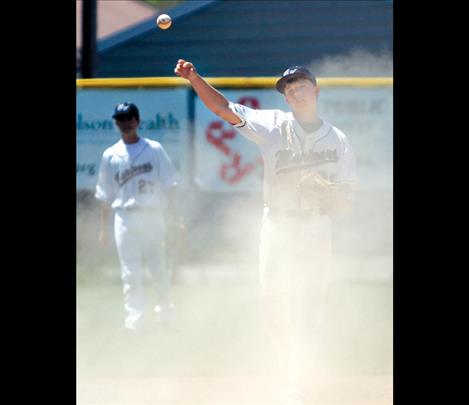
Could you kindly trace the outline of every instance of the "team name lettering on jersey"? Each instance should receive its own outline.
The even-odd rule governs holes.
[[[117,172],[115,176],[115,179],[119,186],[122,186],[128,181],[132,178],[140,174],[152,171],[153,167],[151,163],[148,163],[150,162],[135,166],[131,166],[130,168],[125,170],[121,173]]]
[[[276,159],[275,167],[276,173],[280,173],[310,167],[315,167],[327,163],[336,163],[339,159],[336,149],[328,149],[316,152],[312,149],[305,153],[295,153],[295,151],[290,149],[283,150],[279,150],[275,155]]]

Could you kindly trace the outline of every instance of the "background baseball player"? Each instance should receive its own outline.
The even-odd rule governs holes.
[[[264,161],[264,207],[259,256],[261,295],[263,312],[267,328],[273,339],[280,366],[287,380],[287,403],[302,403],[305,366],[302,361],[306,349],[317,348],[331,251],[331,213],[349,208],[356,181],[354,153],[345,134],[317,116],[317,101],[319,90],[315,76],[305,67],[293,67],[286,70],[275,86],[283,94],[292,112],[277,110],[256,110],[229,101],[198,74],[193,64],[180,58],[175,67],[175,74],[188,80],[200,98],[211,111],[235,127],[247,138],[259,145]]]
[[[144,292],[144,275],[143,260],[145,260],[153,279],[156,291],[156,304],[154,308],[160,321],[171,322],[174,307],[170,295],[170,282],[165,259],[165,210],[173,208],[172,195],[177,184],[176,171],[163,147],[159,142],[138,136],[137,131],[140,121],[138,108],[135,104],[126,102],[116,105],[113,117],[121,133],[121,139],[103,152],[95,195],[102,203],[101,216],[100,242],[104,244],[107,240],[107,228],[111,209],[114,214],[114,236],[121,267],[121,274],[126,315],[125,328],[129,330],[135,330],[143,325],[145,309]]]

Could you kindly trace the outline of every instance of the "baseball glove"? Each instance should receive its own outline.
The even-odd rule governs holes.
[[[307,174],[301,178],[299,185],[299,190],[300,196],[314,206],[318,206],[322,208],[327,208],[330,198],[331,192],[334,188],[334,184],[330,182],[322,176],[316,172],[312,172]]]

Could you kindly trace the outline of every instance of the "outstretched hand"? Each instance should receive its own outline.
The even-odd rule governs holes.
[[[197,75],[197,72],[194,66],[191,62],[186,61],[182,59],[179,59],[174,70],[175,74],[185,79],[190,80]]]

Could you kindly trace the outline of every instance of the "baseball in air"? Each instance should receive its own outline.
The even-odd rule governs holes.
[[[158,16],[156,23],[159,28],[164,30],[169,29],[172,23],[172,20],[170,16],[166,14],[162,14]]]

